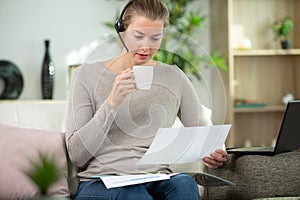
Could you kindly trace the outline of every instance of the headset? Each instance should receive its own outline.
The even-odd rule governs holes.
[[[124,32],[125,30],[124,24],[123,21],[123,16],[125,13],[127,9],[135,0],[130,0],[125,6],[122,11],[120,16],[117,20],[114,25],[114,27],[122,44],[128,53],[129,51],[129,50],[125,43],[120,34],[120,32]]]

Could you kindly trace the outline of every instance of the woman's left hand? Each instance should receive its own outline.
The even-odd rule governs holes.
[[[223,163],[227,161],[226,155],[227,157],[227,152],[221,149],[217,149],[216,151],[210,154],[210,157],[207,157],[203,158],[203,161],[205,165],[211,168],[216,168],[223,165]]]

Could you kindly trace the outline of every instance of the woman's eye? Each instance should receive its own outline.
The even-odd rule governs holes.
[[[143,36],[135,36],[135,38],[141,40],[139,39],[143,39]]]
[[[150,39],[153,41],[159,41],[161,39],[159,38],[155,37]]]

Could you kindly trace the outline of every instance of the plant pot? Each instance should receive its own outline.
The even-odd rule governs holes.
[[[291,47],[291,41],[289,40],[283,40],[285,41],[281,41],[281,45],[282,49],[290,49]]]

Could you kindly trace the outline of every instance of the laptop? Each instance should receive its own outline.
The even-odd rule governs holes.
[[[275,155],[280,153],[292,151],[300,149],[300,100],[297,101],[292,101],[288,102],[277,138],[275,147],[251,147],[231,148],[227,149],[227,153],[232,153],[242,155]]]

